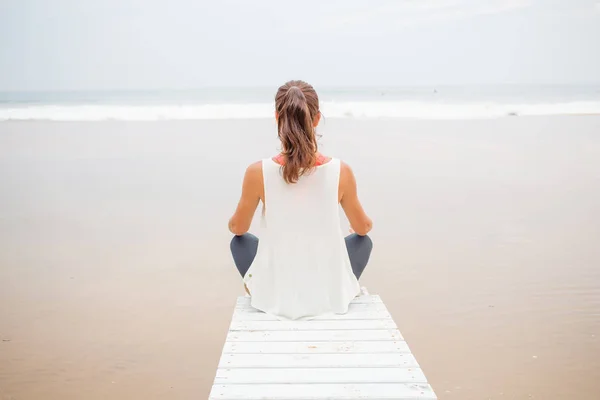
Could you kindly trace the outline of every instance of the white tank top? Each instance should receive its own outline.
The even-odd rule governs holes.
[[[283,180],[281,166],[271,159],[266,159],[262,161],[265,196],[265,209],[262,216],[257,255],[243,279],[251,294],[251,303],[253,307],[283,319],[305,319],[326,314],[342,314],[347,312],[349,303],[360,291],[358,282],[352,271],[340,222],[338,195],[340,171],[340,160],[334,159],[316,168],[309,174],[300,177],[296,184],[288,184]]]

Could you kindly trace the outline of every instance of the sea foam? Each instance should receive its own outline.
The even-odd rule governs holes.
[[[250,119],[273,118],[274,105],[269,103],[247,103],[243,104],[225,103],[223,104],[191,104],[177,105],[173,104],[157,105],[82,104],[74,105],[0,105],[0,121],[17,120],[86,121],[121,120],[134,121],[183,120],[226,119]],[[328,118],[357,118],[361,119],[378,118],[441,119],[480,119],[510,116],[574,115],[585,114],[600,114],[600,101],[581,101],[557,103],[506,104],[502,103],[450,103],[407,101],[352,101],[326,102],[321,105],[322,113]]]

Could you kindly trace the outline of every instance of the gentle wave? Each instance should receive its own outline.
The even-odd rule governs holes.
[[[250,103],[246,104],[198,104],[174,105],[43,105],[12,107],[0,107],[0,121],[17,120],[88,121],[118,120],[137,121],[227,119],[249,119],[272,118],[274,105],[266,103]],[[561,103],[535,104],[467,103],[444,103],[399,101],[397,102],[324,102],[321,107],[324,115],[328,118],[405,118],[428,119],[468,119],[495,118],[509,116],[571,115],[590,114],[600,114],[600,101],[588,101]]]

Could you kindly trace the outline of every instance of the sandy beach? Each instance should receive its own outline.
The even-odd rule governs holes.
[[[243,120],[136,122],[0,122],[0,400],[201,399],[208,396],[236,297],[244,293],[229,253],[228,219],[236,205],[246,164],[276,154],[278,143],[273,120]],[[344,159],[354,168],[363,204],[374,221],[374,252],[361,283],[381,295],[441,400],[494,399],[600,399],[600,116],[506,118],[462,121],[326,119],[320,128],[323,153]]]

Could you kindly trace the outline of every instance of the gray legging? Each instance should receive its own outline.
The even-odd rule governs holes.
[[[259,238],[249,233],[238,236],[234,236],[231,242],[231,250],[235,265],[242,276],[245,275],[256,255],[258,246]],[[350,260],[352,269],[358,280],[367,265],[373,246],[371,239],[367,236],[362,236],[355,234],[351,234],[345,238],[346,245]]]

